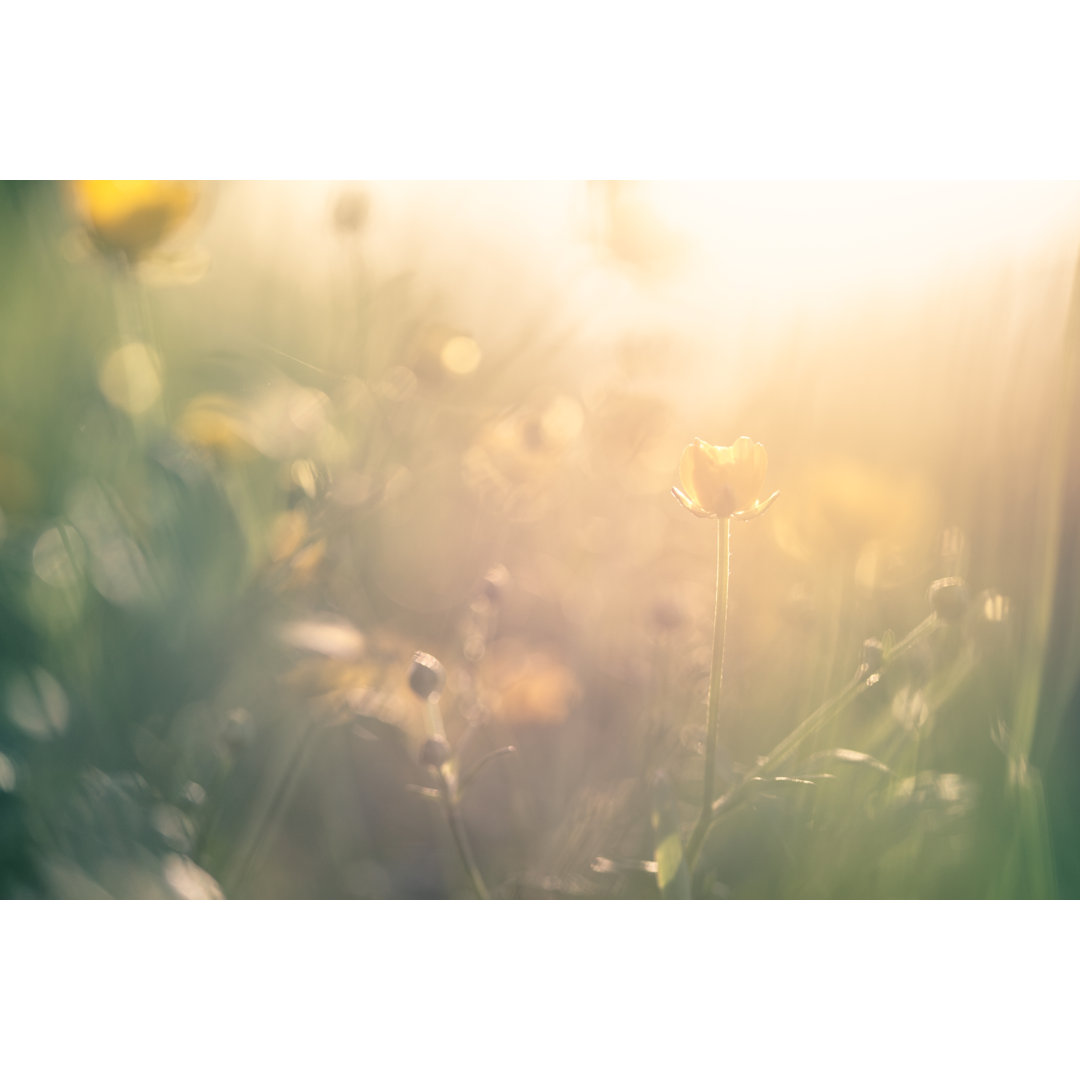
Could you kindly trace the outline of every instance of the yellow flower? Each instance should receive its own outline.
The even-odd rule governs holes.
[[[676,487],[671,490],[678,501],[687,509],[701,517],[745,519],[759,515],[771,504],[777,493],[762,502],[760,496],[767,468],[767,453],[764,446],[745,436],[740,436],[731,447],[715,446],[697,437],[683,452],[679,466],[679,477],[683,489]]]
[[[856,579],[866,587],[897,582],[904,578],[910,559],[926,548],[938,519],[937,496],[918,473],[880,468],[855,459],[837,457],[816,459],[803,466],[792,483],[793,496],[773,518],[774,533],[780,547],[795,559],[816,565],[838,559],[856,567]]]
[[[195,182],[175,181],[123,181],[90,180],[74,182],[73,188],[79,210],[94,240],[106,251],[121,254],[134,261],[156,246],[190,217],[198,199],[198,186]]]
[[[480,690],[492,714],[499,722],[518,725],[559,725],[567,720],[582,697],[582,688],[574,674],[562,661],[549,651],[533,647],[521,638],[501,638],[488,652],[480,669]]]
[[[256,454],[250,427],[241,415],[238,405],[222,395],[212,394],[201,394],[190,400],[175,425],[177,435],[187,443],[205,450],[219,458],[239,461],[254,458]]]

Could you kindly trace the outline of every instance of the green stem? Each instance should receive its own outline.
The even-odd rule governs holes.
[[[464,866],[480,899],[487,900],[491,898],[480,873],[469,843],[459,808],[459,786],[456,767],[452,762],[447,762],[436,769],[443,806],[455,845]],[[429,737],[445,739],[445,728],[440,707],[436,698],[428,698],[427,715]]]
[[[440,707],[437,698],[432,697],[427,700],[427,717],[428,735],[433,738],[446,738],[445,728]]]
[[[457,787],[454,775],[446,764],[437,769],[444,808],[452,836],[463,864],[468,873],[478,897],[482,900],[491,899],[472,852],[458,806]]]
[[[264,807],[255,827],[249,835],[248,843],[229,868],[227,879],[227,894],[233,895],[252,870],[267,839],[278,822],[291,799],[317,727],[316,723],[309,723],[296,743],[274,790]]]
[[[695,857],[709,830],[721,814],[735,807],[755,779],[769,775],[792,756],[804,742],[847,708],[869,688],[865,670],[861,668],[852,679],[832,698],[825,702],[805,719],[769,753],[765,759],[711,805]],[[937,616],[932,614],[915,627],[906,637],[891,650],[881,670],[885,671],[894,662],[909,652],[921,641],[941,626]]]
[[[707,707],[707,720],[705,746],[705,765],[701,812],[687,845],[686,858],[688,866],[694,867],[710,823],[714,793],[716,756],[719,731],[719,702],[722,680],[730,579],[730,518],[720,518],[718,524],[717,559],[712,658]]]
[[[1031,554],[1033,596],[1021,653],[1019,684],[1015,704],[1015,715],[1008,751],[1009,762],[1016,770],[1025,768],[1033,746],[1043,691],[1056,603],[1060,603],[1058,579],[1071,448],[1074,444],[1073,426],[1080,384],[1080,266],[1074,276],[1064,340],[1060,358],[1060,369],[1052,389],[1054,405],[1045,436],[1039,499],[1031,531],[1035,549]],[[1051,703],[1058,707],[1043,717],[1044,728],[1048,723],[1056,736],[1061,712],[1074,681],[1067,677]],[[1066,646],[1059,655],[1071,655]]]

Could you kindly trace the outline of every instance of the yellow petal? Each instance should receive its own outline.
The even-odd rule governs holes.
[[[73,186],[79,209],[95,240],[104,248],[119,252],[133,259],[153,248],[188,218],[195,207],[198,195],[198,185],[190,182],[172,181],[122,181],[92,180],[75,182]]]
[[[684,451],[679,463],[679,475],[683,490],[695,505],[710,515],[725,517],[751,509],[755,504],[764,481],[767,464],[767,456],[764,447],[745,436],[741,436],[732,446],[716,446],[696,438]]]

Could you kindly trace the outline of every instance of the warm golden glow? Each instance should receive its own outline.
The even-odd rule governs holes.
[[[0,188],[0,337],[0,832],[0,896],[808,898],[1080,896],[1080,868],[1068,855],[1080,811],[1072,721],[1080,696],[1080,581],[1070,561],[1080,509],[1080,374],[1080,184],[706,183],[610,179],[532,183],[221,183],[95,181]]]

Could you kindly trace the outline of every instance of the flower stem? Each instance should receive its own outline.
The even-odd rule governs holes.
[[[318,728],[317,724],[309,721],[296,742],[275,787],[263,807],[254,828],[249,834],[246,846],[240,849],[227,869],[225,882],[227,895],[234,895],[255,866],[265,844],[281,820],[293,795],[313,740]]]
[[[705,746],[705,765],[701,811],[686,848],[687,865],[693,869],[710,823],[714,792],[716,758],[719,729],[719,700],[722,683],[730,575],[730,518],[719,518],[718,526],[717,559],[712,658],[707,707],[707,720]]]
[[[739,804],[757,778],[771,775],[824,726],[837,717],[871,687],[864,669],[860,669],[844,687],[807,717],[761,761],[712,804],[709,817],[704,829],[702,841],[719,816],[731,810]],[[890,651],[888,659],[882,666],[882,672],[940,628],[941,624],[936,615],[930,615],[919,624],[898,644]]]
[[[472,852],[460,813],[457,795],[458,791],[454,774],[446,764],[437,769],[440,785],[440,791],[449,827],[460,857],[468,873],[478,897],[482,900],[491,899]]]

